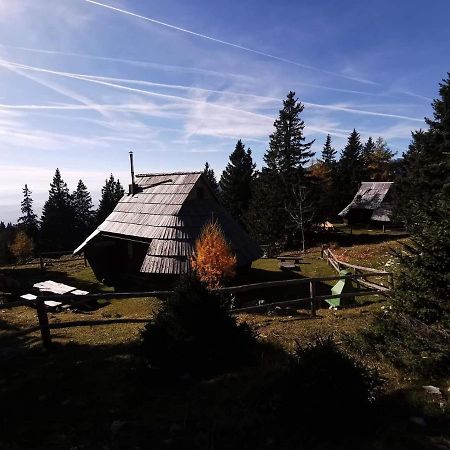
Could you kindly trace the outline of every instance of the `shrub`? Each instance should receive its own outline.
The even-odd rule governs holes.
[[[334,433],[339,429],[363,425],[367,418],[373,401],[382,381],[375,371],[371,370],[339,349],[331,337],[325,338],[317,337],[316,342],[303,347],[298,344],[288,370],[281,396],[281,410],[283,419],[289,422],[293,421],[305,424],[308,430],[314,430],[321,429],[321,433],[328,432]]]
[[[9,249],[12,255],[15,257],[17,261],[22,262],[27,261],[25,260],[29,257],[33,255],[34,245],[33,241],[23,230],[19,230],[16,234],[13,242],[9,245]]]
[[[435,201],[427,205],[415,204],[415,210],[414,223],[410,224],[412,235],[410,244],[404,246],[404,252],[396,253],[401,269],[397,278],[394,292],[393,305],[396,309],[422,321],[429,324],[444,318],[450,307],[450,199],[443,196],[438,196]]]
[[[187,277],[182,279],[172,295],[158,313],[153,321],[146,325],[142,337],[144,355],[151,367],[160,370],[169,375],[178,376],[188,375],[206,377],[232,370],[252,363],[255,358],[256,339],[247,324],[237,324],[235,320],[221,304],[219,297],[207,289],[204,283],[193,277]]]
[[[226,240],[217,222],[211,222],[206,224],[195,244],[195,251],[192,258],[192,268],[198,275],[201,281],[203,281],[211,288],[217,287],[226,279],[231,278],[235,275],[236,257],[232,252],[230,246]]]
[[[421,376],[439,376],[447,374],[450,367],[450,355],[448,350],[450,346],[450,338],[446,331],[422,323],[408,316],[389,312],[377,316],[371,326],[355,335],[344,338],[349,348],[362,356],[371,355],[388,362],[398,369]]]

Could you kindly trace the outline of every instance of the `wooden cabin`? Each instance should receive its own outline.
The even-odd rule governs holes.
[[[190,260],[196,240],[205,224],[210,221],[218,221],[237,258],[237,270],[249,268],[253,261],[261,257],[263,253],[259,247],[221,205],[202,172],[182,172],[176,173],[148,174],[136,175],[136,182],[130,185],[130,192],[124,195],[108,218],[73,252],[78,253],[83,251],[98,280],[112,286],[127,285],[131,279],[136,284],[157,287],[172,285],[180,275],[191,270]]]
[[[350,204],[339,213],[349,225],[377,223],[384,226],[391,222],[392,210],[392,199],[391,188],[394,182],[362,182],[358,191]]]

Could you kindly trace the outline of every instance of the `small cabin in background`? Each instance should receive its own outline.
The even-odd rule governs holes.
[[[363,182],[355,196],[350,204],[342,210],[339,214],[349,225],[377,223],[383,225],[383,227],[387,224],[391,223],[392,211],[392,195],[391,188],[394,182]]]
[[[210,221],[217,221],[237,258],[238,270],[250,267],[253,261],[261,257],[263,252],[219,202],[202,172],[180,172],[136,175],[136,183],[130,184],[130,192],[124,195],[110,216],[76,249],[74,253],[83,251],[98,280],[112,286],[125,285],[131,280],[135,283],[151,286],[170,286],[180,275],[191,271],[190,259],[194,250],[195,242],[205,224]]]

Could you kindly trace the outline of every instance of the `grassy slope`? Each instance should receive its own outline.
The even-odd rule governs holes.
[[[7,431],[0,436],[0,449],[4,440],[5,448],[134,448],[145,444],[154,448],[251,448],[252,440],[264,448],[298,448],[302,431],[285,430],[280,434],[254,406],[255,399],[264,394],[264,388],[274,371],[269,359],[263,368],[220,378],[198,385],[178,388],[154,386],[140,366],[137,341],[142,324],[121,325],[75,328],[54,331],[55,351],[49,354],[41,350],[38,334],[16,339],[0,352],[0,404],[6,405],[2,423]],[[342,448],[431,448],[435,445],[445,445],[440,429],[430,425],[424,430],[410,423],[407,417],[422,414],[424,404],[436,415],[436,401],[424,396],[417,388],[407,388],[411,375],[398,372],[378,361],[366,361],[380,369],[389,381],[388,405],[386,422],[361,442],[347,442]],[[313,320],[303,310],[287,311],[281,316],[242,315],[240,319],[248,321],[262,339],[279,344],[290,351],[296,339],[303,343],[309,342],[317,333],[334,334],[337,340],[345,333],[352,333],[368,325],[374,312],[381,308],[376,303],[336,312],[323,308]],[[86,314],[68,312],[51,315],[50,321],[78,320],[100,317],[151,317],[159,303],[156,299],[115,300],[97,310]],[[14,271],[24,282],[54,279],[96,292],[104,289],[94,278],[91,271],[79,263],[51,267],[51,273]],[[299,273],[281,272],[275,260],[258,260],[247,281],[252,282],[291,277],[331,275],[333,271],[314,253],[305,258]],[[0,309],[0,332],[37,323],[34,311],[27,308],[20,308],[10,311]],[[383,244],[375,244],[368,253],[362,248],[338,249],[343,258],[364,254],[359,262],[385,264],[386,253]],[[404,396],[412,396],[417,406],[405,401]],[[341,448],[335,443],[328,448]],[[259,436],[264,428],[264,440]],[[13,425],[20,423],[20,429]]]

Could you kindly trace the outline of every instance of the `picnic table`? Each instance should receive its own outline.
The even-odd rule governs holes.
[[[277,257],[277,259],[279,263],[279,267],[282,269],[295,269],[300,262],[301,264],[302,256],[298,255],[281,255]]]
[[[75,287],[67,285],[62,283],[58,283],[51,280],[47,280],[47,281],[36,283],[32,286],[42,292],[48,292],[48,293],[61,295],[69,293],[73,295],[86,295],[90,292],[86,291],[80,290]],[[43,302],[47,308],[57,308],[61,306],[62,302],[51,300],[47,300]],[[37,296],[33,294],[26,294],[19,296],[22,298],[31,302],[36,300]]]

